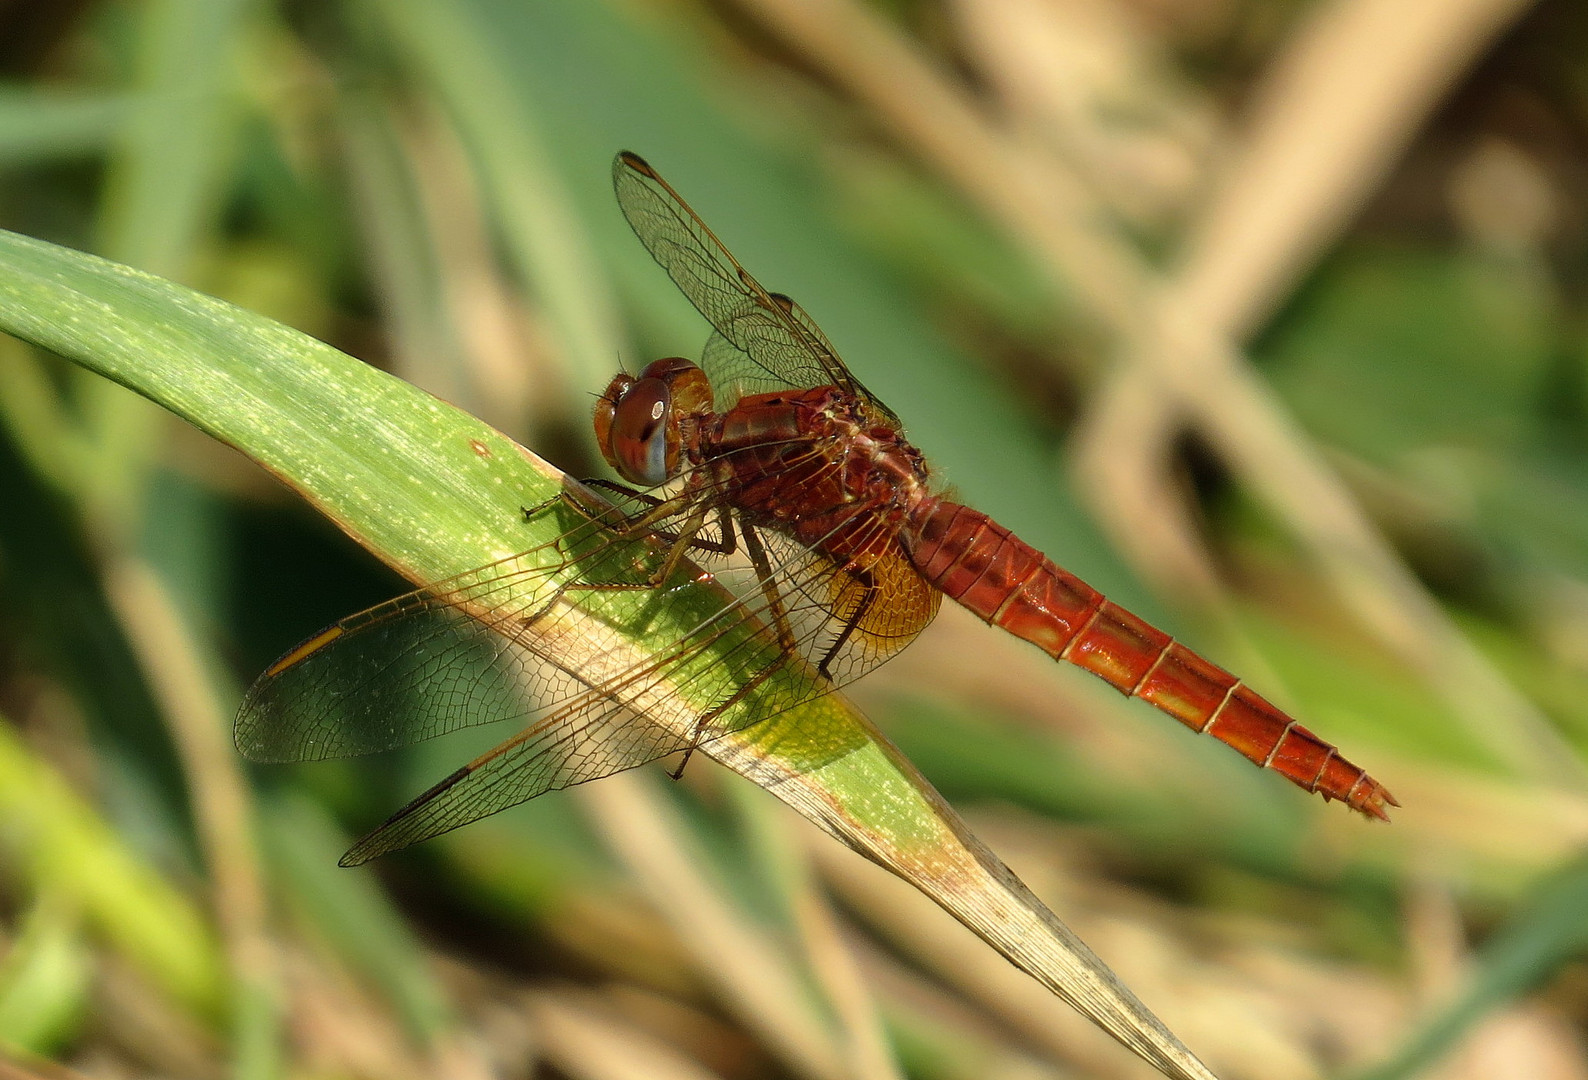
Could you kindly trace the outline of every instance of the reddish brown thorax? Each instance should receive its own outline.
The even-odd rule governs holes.
[[[653,487],[675,478],[689,466],[701,466],[690,482],[713,487],[721,498],[757,523],[782,528],[804,542],[858,567],[868,565],[898,541],[898,529],[926,494],[927,472],[921,454],[861,401],[832,386],[747,395],[721,413],[712,411],[712,387],[703,371],[686,359],[668,358],[651,363],[636,378],[621,373],[612,379],[595,409],[595,435],[606,459],[628,482]]]
[[[845,559],[854,568],[865,567],[898,542],[897,532],[915,504],[926,496],[928,475],[922,456],[894,426],[879,422],[865,403],[832,386],[749,395],[712,420],[703,431],[701,451],[730,501],[755,522],[781,527],[808,545]]]

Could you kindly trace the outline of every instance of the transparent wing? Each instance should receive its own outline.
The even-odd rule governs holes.
[[[646,713],[591,690],[461,768],[405,806],[381,826],[358,841],[340,860],[343,866],[357,865],[386,853],[443,834],[549,791],[596,779],[661,758],[691,745],[690,737],[676,728],[654,722]]]
[[[626,151],[618,154],[613,165],[614,186],[621,210],[641,242],[728,345],[743,355],[727,367],[713,371],[709,357],[705,368],[719,394],[718,409],[724,409],[741,394],[793,387],[835,386],[866,402],[896,425],[899,419],[852,375],[812,318],[789,297],[768,291],[749,274],[669,184],[641,158]]]
[[[879,554],[862,575],[846,569],[836,560],[777,532],[763,531],[759,534],[773,564],[786,568],[776,578],[779,597],[788,609],[788,618],[806,661],[821,666],[834,686],[843,686],[869,673],[910,643],[935,617],[943,595],[923,579],[897,542],[874,545]]]
[[[794,384],[789,378],[769,372],[768,367],[722,335],[720,331],[713,331],[702,350],[699,365],[706,373],[713,389],[715,406],[719,412],[729,410],[743,397],[789,389]],[[900,423],[882,406],[871,400],[872,407],[882,410],[891,423]],[[831,382],[825,378],[817,382],[807,381],[799,385],[821,385]]]
[[[281,658],[250,689],[236,723],[236,744],[251,759],[274,761],[313,760],[393,749],[467,726],[513,720],[524,728],[411,802],[347,854],[350,865],[439,834],[543,793],[621,771],[743,728],[826,691],[830,683],[811,678],[777,678],[791,664],[824,665],[832,686],[845,683],[876,667],[914,637],[936,613],[937,596],[895,546],[879,558],[863,580],[831,559],[778,534],[755,530],[766,554],[761,566],[723,566],[718,577],[692,577],[654,589],[653,616],[682,621],[669,645],[640,655],[608,609],[612,587],[641,588],[661,563],[666,545],[655,538],[627,539],[575,513],[576,523],[556,542],[351,616]],[[738,600],[723,610],[718,578],[738,585]]]
[[[582,688],[577,679],[554,668],[526,669],[522,639],[574,584],[602,583],[638,585],[647,581],[660,556],[645,541],[623,539],[559,501],[548,509],[563,516],[563,533],[553,542],[418,590],[343,619],[279,659],[250,688],[239,711],[233,734],[239,750],[254,761],[277,762],[349,757],[395,749],[463,728],[524,715],[525,700],[559,700]]]

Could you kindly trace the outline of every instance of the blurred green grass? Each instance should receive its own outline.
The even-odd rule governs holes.
[[[124,259],[281,319],[484,415],[577,474],[595,471],[585,406],[615,367],[698,350],[706,331],[646,259],[613,207],[606,170],[615,149],[643,152],[682,190],[759,278],[800,300],[960,494],[1141,614],[1243,671],[1403,796],[1395,827],[1368,831],[1161,722],[1054,674],[1071,715],[937,685],[920,667],[865,700],[934,782],[993,828],[1025,829],[1088,853],[1090,879],[1131,888],[1160,932],[1218,936],[1233,919],[1282,940],[1285,963],[1341,965],[1373,985],[1403,1021],[1318,1069],[1365,1068],[1406,1044],[1392,1074],[1408,1075],[1526,992],[1584,1032],[1580,911],[1555,902],[1588,833],[1583,797],[1517,778],[1455,723],[1442,699],[1342,612],[1295,546],[1210,455],[1193,446],[1177,460],[1206,541],[1235,596],[1231,628],[1151,586],[1108,542],[1066,480],[1066,437],[1109,358],[1082,310],[1022,259],[1021,245],[734,5],[389,0],[311,5],[88,2],[0,75],[0,226]],[[218,982],[220,936],[187,781],[158,699],[102,584],[107,552],[130,548],[159,569],[227,703],[279,652],[329,620],[397,590],[396,582],[246,464],[173,426],[131,394],[8,341],[0,349],[0,706],[17,741],[0,799],[21,808],[0,832],[0,1044],[95,1071],[97,1061],[279,1074],[402,1075],[404,1051],[362,1056],[300,1022],[319,1003],[351,1031],[446,1048],[483,1025],[493,996],[564,984],[644,989],[624,1024],[666,1031],[724,1075],[755,1075],[777,1056],[750,1036],[740,1059],[709,1057],[741,1023],[710,992],[635,885],[568,800],[551,795],[360,876],[334,869],[347,838],[462,757],[457,747],[425,748],[394,760],[255,774],[271,933],[300,965],[276,1002],[252,1005]],[[1583,134],[1579,19],[1552,2],[1493,49],[1352,233],[1321,261],[1251,349],[1254,363],[1417,573],[1488,657],[1579,747],[1588,733],[1588,392],[1582,292],[1584,185],[1568,153]],[[1232,116],[1255,61],[1283,48],[1285,26],[1237,3],[1209,28],[1165,21],[1137,31]],[[1407,197],[1467,184],[1493,139],[1514,148],[1554,194],[1555,218],[1542,236],[1508,249],[1450,205]],[[671,793],[730,892],[791,951],[800,947],[769,870],[744,859],[750,828],[711,778],[690,777]],[[1009,1049],[919,987],[883,1002],[909,1076],[974,1075]],[[1468,982],[1427,994],[1410,974],[1432,960],[1409,909],[1430,890],[1474,940],[1501,926]],[[897,25],[950,65],[973,52],[943,8],[890,4]],[[179,1050],[130,1040],[126,983],[146,989]],[[917,980],[961,1009],[997,1013],[922,960],[906,958]],[[86,845],[87,878],[52,876],[28,853]],[[1150,252],[1174,247],[1174,220],[1125,228]],[[532,374],[515,383],[488,361],[506,354]],[[1074,734],[1082,723],[1109,726],[1102,744]],[[41,840],[28,821],[84,834]],[[252,1029],[283,1056],[247,1047]]]

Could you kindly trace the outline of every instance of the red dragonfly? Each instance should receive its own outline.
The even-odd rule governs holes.
[[[384,751],[476,724],[517,720],[518,731],[407,804],[343,856],[347,866],[443,833],[543,793],[694,749],[865,674],[906,646],[933,619],[943,594],[1060,660],[1080,666],[1309,790],[1380,820],[1396,801],[1382,785],[1236,678],[1099,594],[985,515],[933,492],[923,456],[904,439],[900,420],[856,379],[811,318],[791,298],[763,289],[652,166],[626,151],[613,162],[618,205],[644,246],[714,328],[699,364],[673,357],[613,378],[596,407],[593,427],[605,458],[633,488],[596,481],[619,499],[597,504],[578,486],[530,513],[563,515],[557,541],[422,589],[343,620],[282,657],[251,687],[235,725],[237,746],[256,761],[312,760]],[[606,596],[645,589],[682,628],[672,643],[643,657],[587,643],[612,637]],[[680,723],[677,701],[693,703]]]

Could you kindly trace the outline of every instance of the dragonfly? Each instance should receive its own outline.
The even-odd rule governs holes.
[[[1384,786],[1242,681],[1111,601],[990,518],[935,489],[924,456],[906,440],[900,419],[855,377],[811,317],[788,296],[764,289],[655,169],[634,153],[621,152],[612,165],[617,204],[642,244],[713,329],[698,362],[672,356],[613,378],[594,408],[593,428],[602,454],[624,482],[588,481],[525,513],[558,515],[556,539],[345,618],[281,657],[250,687],[235,723],[235,742],[246,757],[276,763],[379,753],[472,726],[512,722],[513,733],[406,804],[342,857],[346,866],[428,839],[545,793],[701,748],[859,678],[902,650],[932,621],[944,596],[1063,662],[1078,666],[1302,787],[1377,820],[1398,803]],[[671,613],[674,639],[638,653],[614,633],[614,597],[635,591]]]

